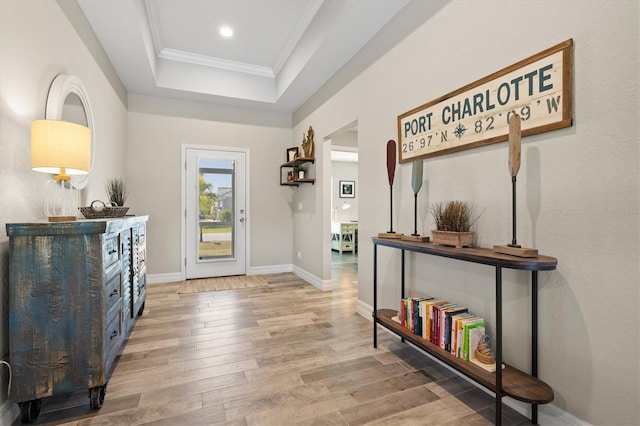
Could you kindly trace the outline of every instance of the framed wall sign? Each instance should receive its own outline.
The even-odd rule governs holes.
[[[398,116],[397,120],[399,164],[419,159],[426,158],[508,140],[509,120],[512,114],[518,113],[522,119],[521,126],[523,136],[554,130],[572,125],[572,53],[573,41],[570,39],[546,50]]]
[[[355,198],[355,181],[341,181],[343,180],[339,181],[339,197],[342,198]]]

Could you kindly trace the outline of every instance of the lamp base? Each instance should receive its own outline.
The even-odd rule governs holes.
[[[536,249],[520,247],[515,247],[507,245],[493,245],[493,251],[498,253],[517,256],[522,257],[538,257],[538,250]]]
[[[78,219],[74,216],[49,216],[48,219],[49,222],[60,222],[75,221]]]
[[[58,222],[75,221],[78,211],[78,206],[80,197],[78,189],[72,185],[71,181],[67,180],[57,180],[55,179],[45,182],[45,201],[44,212],[49,222]]]

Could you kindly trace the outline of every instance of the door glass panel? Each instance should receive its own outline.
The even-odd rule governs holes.
[[[235,161],[231,160],[202,157],[198,157],[198,181],[199,185],[198,198],[198,227],[199,239],[197,252],[198,262],[213,261],[219,259],[229,259],[235,257],[235,234],[234,230],[235,204],[234,199]]]

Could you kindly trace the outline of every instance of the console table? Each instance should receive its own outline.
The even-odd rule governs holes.
[[[374,258],[373,295],[373,346],[377,348],[377,325],[382,326],[430,354],[495,393],[495,407],[496,413],[495,424],[501,424],[502,410],[502,396],[508,396],[521,401],[532,404],[532,422],[537,425],[537,405],[551,402],[555,396],[551,387],[537,378],[538,350],[537,328],[538,318],[537,312],[538,300],[537,294],[538,280],[538,271],[547,271],[556,269],[557,262],[555,258],[541,255],[533,258],[522,258],[493,252],[491,249],[478,247],[456,248],[424,243],[404,241],[395,239],[373,238]],[[399,312],[388,309],[377,309],[377,255],[378,245],[401,250],[401,294],[405,298],[405,252],[409,251],[491,266],[495,271],[496,326],[495,346],[496,366],[503,366],[502,347],[502,268],[531,271],[532,301],[532,324],[531,345],[532,357],[531,374],[526,373],[506,364],[504,369],[496,368],[496,372],[490,373],[471,363],[457,357],[417,335],[413,334],[391,319]]]

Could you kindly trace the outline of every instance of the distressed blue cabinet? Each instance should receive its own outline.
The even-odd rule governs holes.
[[[91,408],[101,408],[111,367],[138,315],[142,315],[146,293],[146,224],[148,215],[113,219],[50,223],[46,222],[6,224],[6,228],[10,241],[9,266],[9,356],[13,371],[11,399],[19,404],[23,422],[33,421],[38,416],[41,398],[88,388]]]

